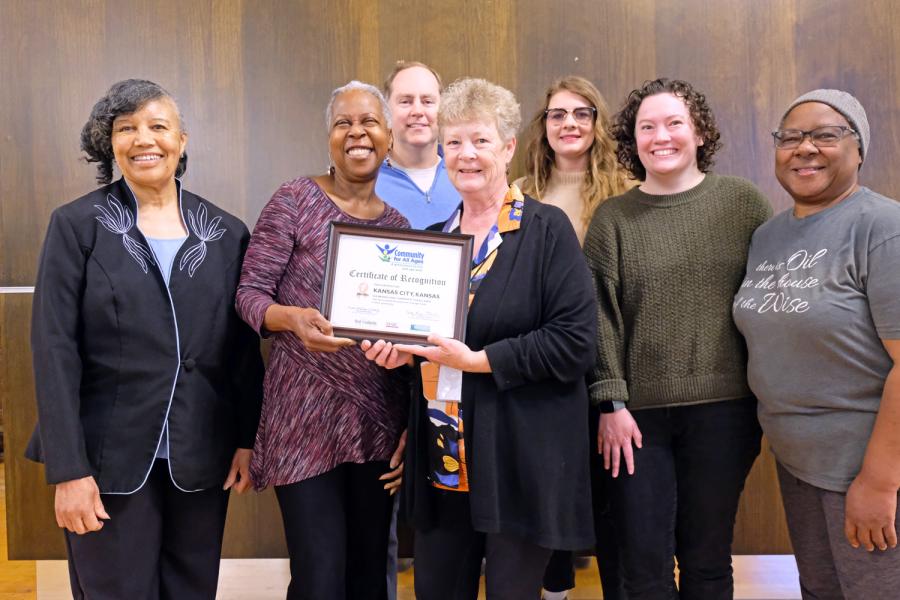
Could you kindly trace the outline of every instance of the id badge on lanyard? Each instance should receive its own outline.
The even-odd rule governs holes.
[[[423,392],[426,400],[432,401],[453,402],[461,402],[462,378],[463,371],[453,368],[439,365],[427,361],[420,364],[420,368],[423,384]]]

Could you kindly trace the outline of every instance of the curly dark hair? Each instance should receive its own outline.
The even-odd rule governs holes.
[[[83,127],[80,138],[81,150],[86,154],[85,161],[98,163],[96,181],[101,184],[108,184],[112,181],[114,157],[111,138],[113,122],[118,116],[133,113],[149,102],[161,98],[168,98],[175,104],[177,112],[177,104],[171,94],[154,82],[138,79],[127,79],[113,84],[102,98],[96,102],[87,121]],[[175,176],[180,177],[186,171],[187,157],[186,153],[180,157]],[[178,110],[179,126],[184,130],[183,121]]]
[[[699,170],[705,173],[709,171],[714,163],[713,157],[722,146],[719,133],[713,113],[706,101],[706,97],[686,81],[661,78],[651,81],[647,81],[639,88],[632,91],[628,96],[622,109],[616,114],[610,127],[610,134],[617,143],[617,157],[620,164],[636,179],[642,181],[646,180],[646,171],[639,158],[635,135],[636,117],[642,101],[647,97],[663,93],[670,93],[682,99],[688,107],[695,131],[704,143],[697,148],[697,162]]]

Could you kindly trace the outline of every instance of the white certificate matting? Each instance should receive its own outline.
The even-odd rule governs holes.
[[[461,244],[458,236],[452,236],[453,243],[423,240],[424,232],[406,233],[407,239],[390,235],[378,236],[367,230],[364,234],[345,232],[338,235],[330,256],[329,274],[330,293],[325,292],[325,312],[336,331],[345,330],[344,335],[372,338],[379,334],[386,339],[408,340],[410,336],[423,340],[431,333],[444,337],[455,337],[459,332],[459,318],[464,319],[468,299],[460,297],[468,288],[469,243]],[[432,240],[449,234],[427,233]]]

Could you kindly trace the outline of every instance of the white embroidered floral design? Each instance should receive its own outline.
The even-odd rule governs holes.
[[[197,211],[196,218],[191,210],[188,210],[188,224],[193,234],[200,239],[198,243],[190,247],[183,255],[179,263],[179,270],[183,270],[188,265],[188,273],[191,278],[204,260],[207,254],[206,243],[219,240],[225,234],[226,229],[217,227],[223,218],[219,215],[207,223],[208,214],[205,205],[201,203]]]
[[[98,204],[93,205],[99,210],[101,215],[95,217],[107,230],[114,234],[120,235],[124,247],[139,265],[146,275],[149,265],[156,265],[149,249],[129,235],[134,223],[133,214],[129,207],[124,207],[118,199],[111,194],[107,194],[107,208]]]

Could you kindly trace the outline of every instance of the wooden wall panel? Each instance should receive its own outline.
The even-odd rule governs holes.
[[[517,80],[517,40],[522,37],[514,17],[528,4],[511,0],[494,0],[487,2],[476,0],[463,0],[456,2],[424,2],[413,0],[387,0],[379,3],[379,41],[381,45],[379,72],[373,75],[373,81],[380,84],[397,59],[424,61],[439,71],[446,85],[462,76],[488,77],[514,90]]]
[[[63,536],[55,523],[52,491],[45,483],[42,466],[24,459],[23,453],[36,421],[36,407],[33,400],[34,388],[29,339],[32,294],[20,293],[16,294],[0,294],[0,400],[2,404],[5,450],[4,463],[6,484],[8,555],[10,559],[28,558],[33,559],[65,557]]]
[[[860,173],[861,182],[875,190],[896,199],[900,198],[900,172],[897,168],[897,155],[900,148],[900,63],[897,59],[900,54],[900,15],[896,3],[886,0],[857,3],[838,3],[843,10],[836,10],[831,4],[805,0],[797,0],[794,35],[796,70],[796,90],[800,92],[821,87],[835,87],[848,90],[856,95],[867,111],[872,133],[869,155]]]
[[[297,175],[321,173],[327,166],[324,108],[331,90],[353,78],[380,84],[396,59],[423,60],[437,69],[448,83],[463,75],[483,76],[511,88],[521,103],[525,123],[538,107],[544,89],[556,77],[573,72],[594,80],[615,111],[631,89],[656,76],[683,77],[706,93],[716,113],[725,143],[715,169],[751,178],[780,210],[790,203],[772,175],[773,150],[770,135],[786,103],[805,90],[823,86],[839,86],[856,94],[867,108],[873,131],[871,151],[862,172],[863,183],[894,198],[900,196],[900,173],[892,164],[900,142],[900,61],[889,59],[900,54],[900,17],[891,0],[817,2],[813,0],[561,0],[553,4],[540,0],[269,0],[152,0],[134,4],[105,0],[11,0],[0,2],[0,247],[0,286],[32,286],[40,243],[52,209],[94,188],[94,168],[81,161],[77,137],[94,101],[112,82],[128,77],[152,78],[168,88],[178,99],[189,130],[187,187],[252,223],[278,184]],[[0,398],[5,410],[11,556],[57,557],[62,547],[52,519],[50,490],[44,485],[40,468],[18,458],[34,417],[27,342],[29,296],[0,296],[2,367]],[[735,549],[740,552],[789,552],[770,453],[764,453],[750,476],[738,519]],[[227,556],[284,556],[284,543],[274,498],[268,494],[233,500],[226,535]],[[518,153],[511,175],[520,175],[523,152]]]
[[[593,81],[606,99],[611,111],[615,111],[627,94],[636,84],[656,76],[656,57],[653,44],[636,43],[654,30],[656,17],[654,1],[640,0],[632,2],[593,2],[533,3],[527,9],[520,6],[517,16],[518,86],[514,89],[522,107],[524,128],[538,110],[542,110],[545,91],[556,78],[569,74],[580,75]],[[513,169],[517,173],[523,173],[527,139],[521,138]]]
[[[792,550],[777,482],[775,460],[764,437],[762,451],[746,481],[736,521],[733,554],[790,554]]]
[[[2,403],[5,438],[5,469],[7,497],[7,523],[9,559],[54,559],[65,558],[63,535],[55,523],[53,507],[53,487],[45,484],[43,466],[23,458],[24,450],[36,421],[37,413],[33,398],[34,390],[29,339],[32,294],[0,294],[0,399]],[[229,506],[223,554],[227,558],[259,557],[287,557],[286,548],[277,503],[271,489],[261,494],[232,494]]]

